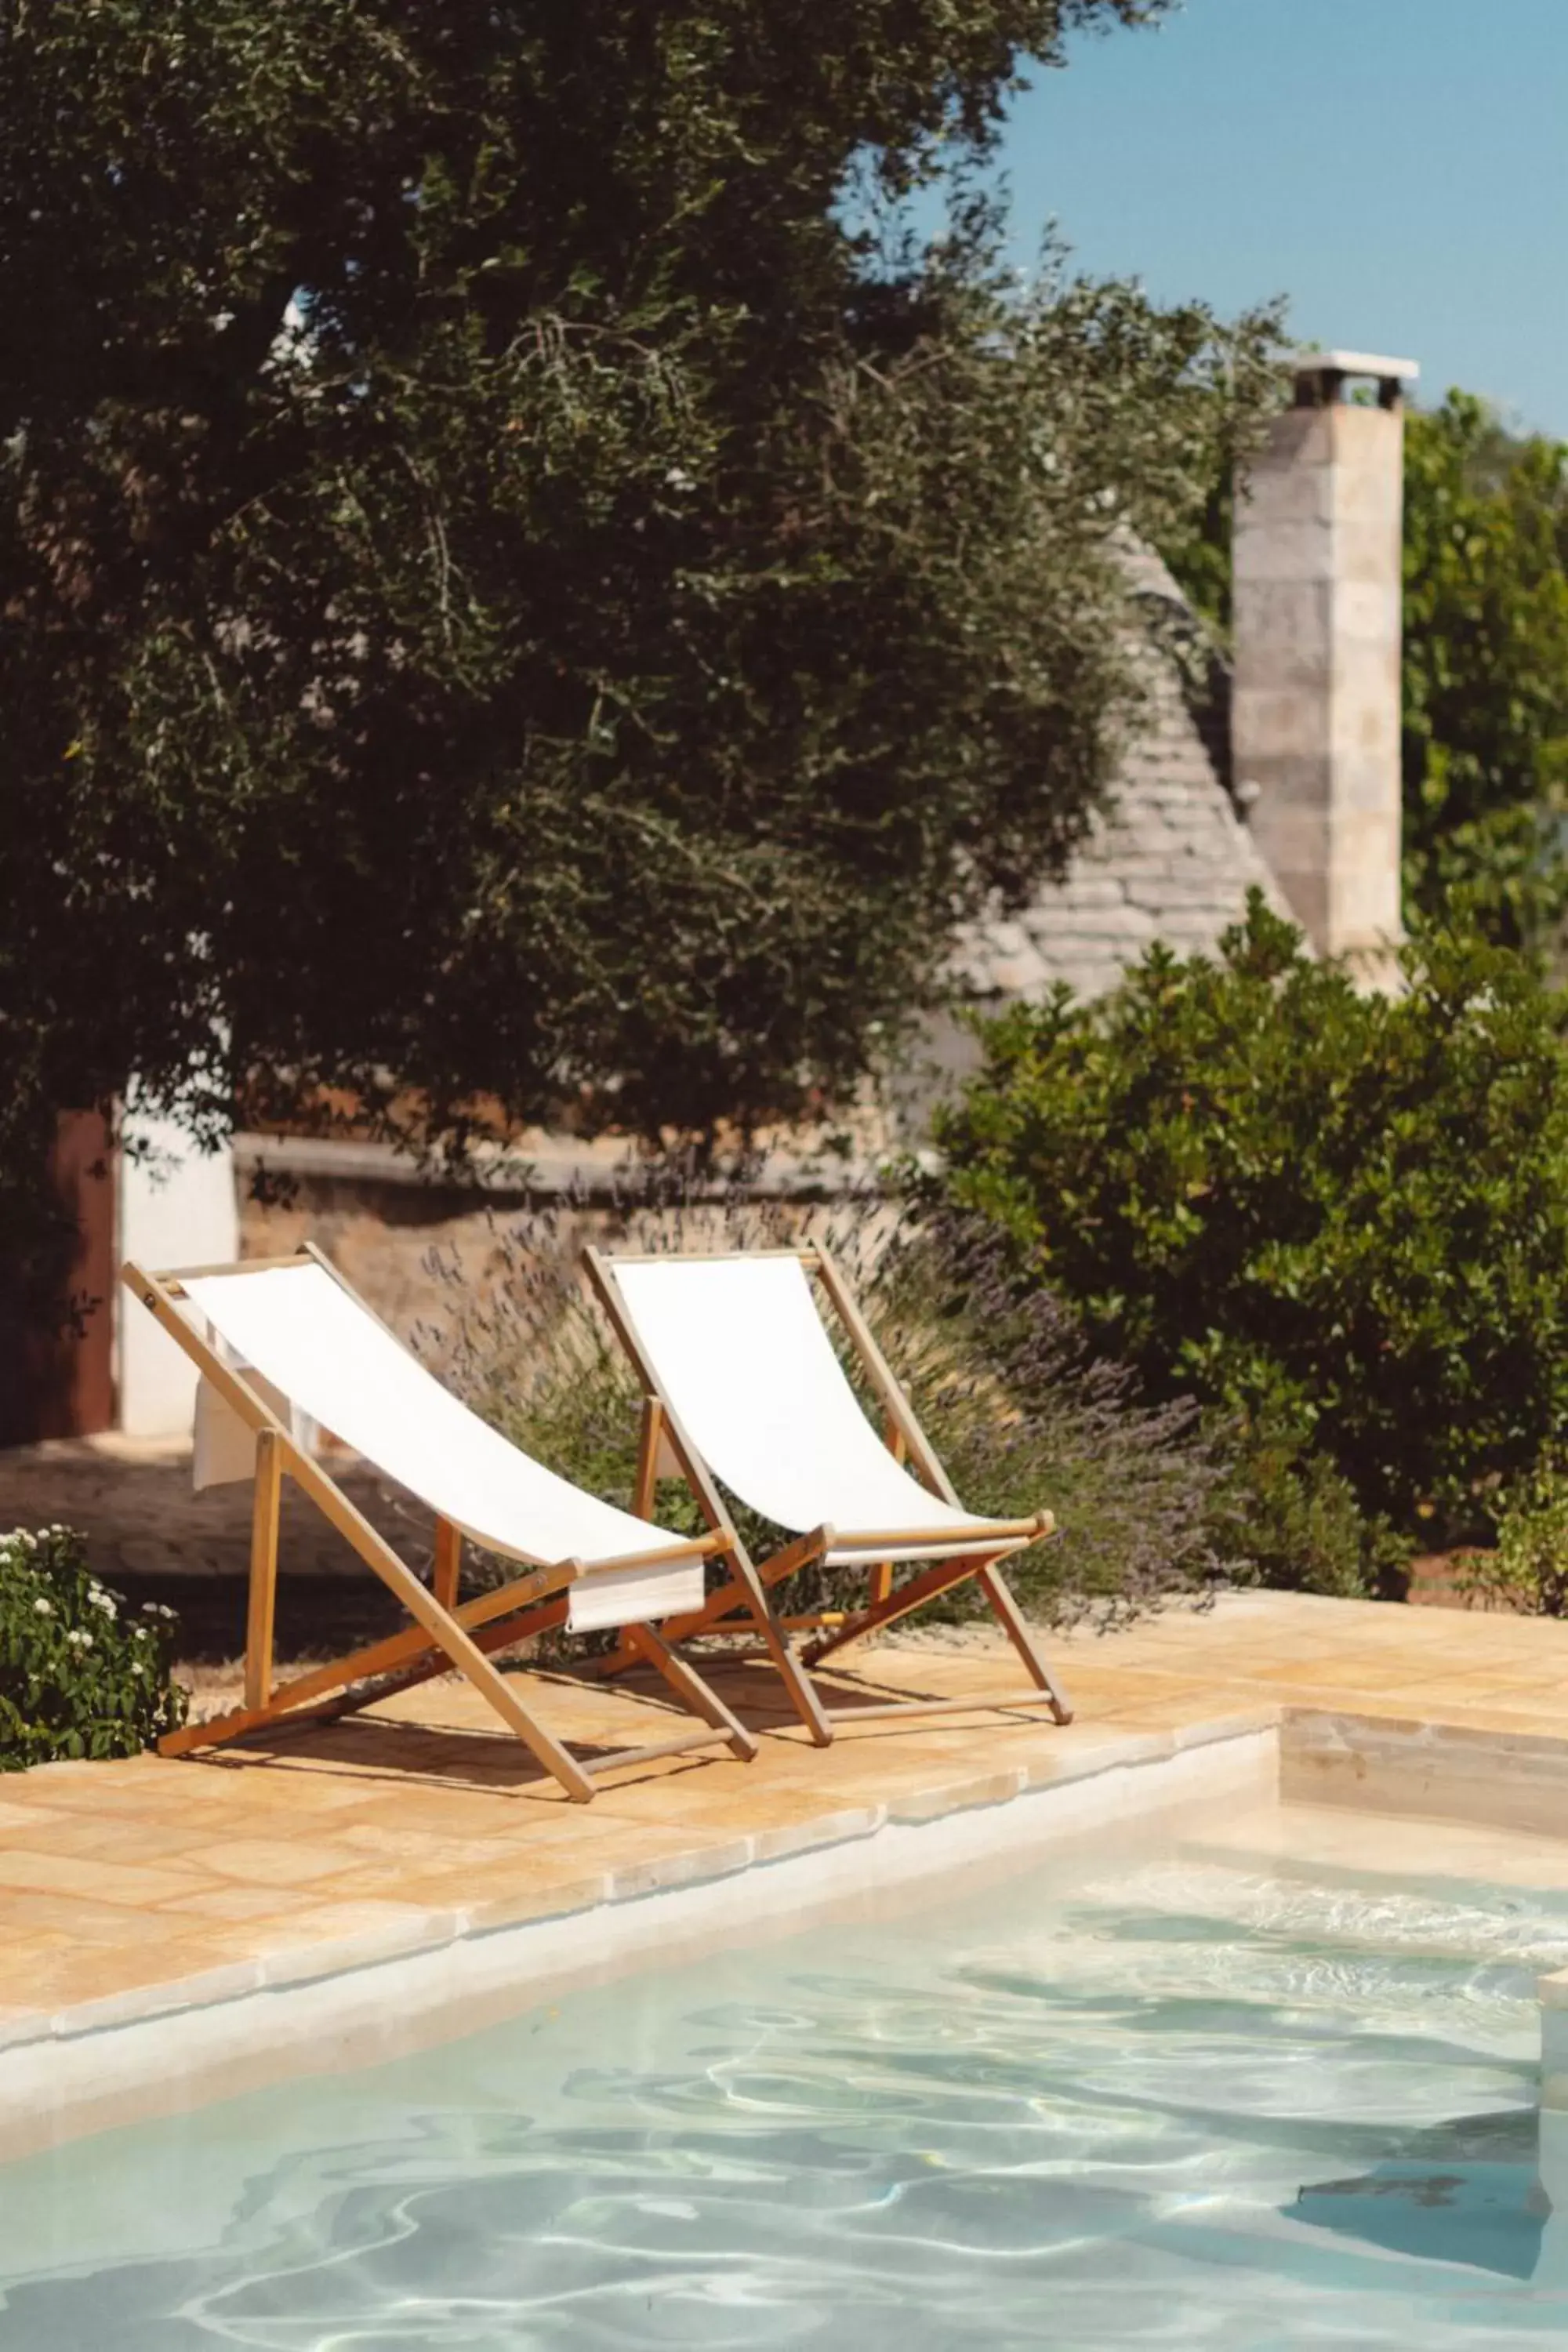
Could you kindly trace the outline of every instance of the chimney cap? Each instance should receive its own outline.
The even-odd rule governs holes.
[[[1338,405],[1344,398],[1347,380],[1359,377],[1376,380],[1379,408],[1396,413],[1403,405],[1407,385],[1419,378],[1419,369],[1415,362],[1339,349],[1320,352],[1298,351],[1288,361],[1294,381],[1296,407],[1312,408]]]
[[[1300,350],[1289,355],[1288,364],[1296,374],[1331,373],[1338,375],[1373,378],[1381,381],[1416,382],[1421,373],[1417,362],[1405,359],[1381,356],[1345,349],[1331,349],[1320,351]]]

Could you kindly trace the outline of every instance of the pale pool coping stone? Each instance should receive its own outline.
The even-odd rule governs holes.
[[[1568,1736],[1506,1724],[1423,1720],[1410,1715],[1288,1706],[1281,1731],[1280,1790],[1285,1801],[1397,1811],[1418,1821],[1455,1821],[1560,1838],[1568,1831]]]
[[[1283,1703],[1296,1747],[1305,1754],[1318,1745],[1349,1752],[1346,1731],[1355,1731],[1399,1744],[1411,1752],[1449,1753],[1465,1749],[1559,1761],[1568,1756],[1568,1709],[1562,1733],[1454,1718],[1433,1718],[1401,1710],[1384,1710],[1371,1695],[1352,1700],[1348,1695],[1344,1704],[1332,1706],[1293,1700]],[[1500,1700],[1499,1713],[1509,1712]]]
[[[460,1910],[409,1910],[409,1916],[46,2013],[0,2013],[0,2159],[142,2116],[192,2106],[296,2074],[376,2062],[424,2042],[466,2034],[577,1985],[806,1922],[812,1914],[1052,1844],[1103,1826],[1205,1801],[1277,1793],[1280,1706],[1268,1704],[1162,1732],[1127,1734],[1058,1752],[1054,1759],[955,1780],[879,1804],[850,1808]]]

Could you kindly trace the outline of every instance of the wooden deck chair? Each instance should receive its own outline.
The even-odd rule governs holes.
[[[698,1611],[671,1621],[666,1631],[673,1642],[752,1618],[803,1719],[820,1745],[833,1737],[833,1717],[805,1669],[973,1577],[1021,1658],[1036,1689],[995,1697],[912,1701],[837,1710],[844,1720],[1044,1702],[1058,1724],[1071,1720],[1070,1705],[1047,1668],[997,1563],[1052,1532],[1050,1512],[1011,1522],[983,1517],[964,1509],[828,1251],[816,1246],[723,1255],[584,1254],[595,1287],[644,1385],[645,1405],[635,1509],[647,1515],[660,1472],[685,1477],[714,1531],[727,1522],[716,1479],[742,1502],[798,1538],[767,1560],[753,1564],[737,1538],[731,1542],[734,1576]],[[812,1561],[868,1568],[868,1604],[858,1612],[779,1620],[764,1589]],[[887,1414],[887,1444],[877,1436],[842,1369],[810,1286],[814,1275]],[[797,1630],[816,1633],[797,1661],[787,1637]],[[917,1571],[895,1585],[894,1563],[910,1564]]]
[[[197,1430],[231,1454],[228,1475],[255,1477],[244,1700],[239,1709],[164,1737],[164,1754],[216,1745],[298,1714],[342,1714],[410,1683],[457,1667],[574,1801],[590,1800],[595,1778],[619,1767],[719,1744],[750,1759],[758,1743],[690,1666],[670,1652],[649,1621],[689,1612],[702,1601],[704,1559],[729,1548],[727,1532],[684,1539],[588,1495],[537,1463],[471,1412],[410,1354],[313,1247],[296,1256],[151,1275],[128,1263],[121,1278],[202,1371]],[[516,1684],[499,1674],[490,1654],[536,1633],[564,1625],[574,1631],[620,1628],[623,1647],[655,1665],[706,1729],[582,1762],[539,1721]],[[281,1478],[290,1476],[407,1609],[415,1626],[275,1686],[273,1634]],[[307,1416],[427,1506],[436,1516],[435,1568],[428,1587],[411,1570],[295,1434],[295,1415]],[[527,1572],[459,1604],[458,1585],[464,1537],[525,1566]]]

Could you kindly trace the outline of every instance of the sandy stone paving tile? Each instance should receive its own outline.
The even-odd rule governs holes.
[[[157,1950],[143,1947],[129,1956],[96,1950],[70,1962],[58,1961],[45,1972],[48,1996],[58,2012],[151,1986],[177,1987],[182,1979],[198,1977],[248,1958],[250,1954],[232,1942],[214,1938],[166,1940]]]
[[[366,1896],[349,1902],[313,1905],[277,1923],[278,1942],[321,1941],[385,1927],[416,1927],[426,1916],[429,1906],[418,1900]]]
[[[443,1836],[437,1831],[414,1832],[399,1824],[395,1817],[384,1822],[363,1822],[338,1832],[338,1843],[358,1854],[365,1862],[410,1866],[485,1869],[503,1860],[513,1849],[504,1838],[467,1839]]]
[[[296,1911],[309,1910],[317,1898],[307,1887],[296,1893],[272,1885],[254,1886],[237,1884],[204,1888],[201,1892],[174,1898],[160,1905],[157,1916],[166,1934],[169,1915],[189,1915],[191,1918],[229,1923],[286,1920]]]
[[[1355,1656],[1314,1660],[1290,1660],[1251,1667],[1247,1678],[1280,1689],[1295,1689],[1316,1695],[1384,1691],[1395,1681],[1400,1688],[1420,1686],[1436,1694],[1447,1679],[1435,1661],[1407,1658],[1369,1660]]]
[[[59,1854],[7,1844],[0,1850],[0,1886],[20,1891],[79,1895],[104,1903],[133,1907],[154,1905],[165,1896],[192,1890],[202,1882],[189,1872],[181,1873],[163,1867]]]
[[[13,1832],[26,1832],[36,1841],[41,1837],[49,1820],[49,1809],[42,1803],[8,1803],[0,1800],[0,1838]],[[15,1783],[18,1788],[23,1785],[22,1776],[18,1775]],[[66,1816],[55,1816],[61,1821]]]
[[[216,1876],[258,1885],[288,1887],[363,1869],[364,1857],[351,1847],[323,1842],[289,1841],[261,1837],[232,1839],[201,1847],[192,1860]],[[171,1895],[190,1891],[183,1885],[170,1888]]]
[[[182,1822],[166,1811],[126,1820],[123,1816],[104,1822],[84,1814],[63,1819],[49,1829],[47,1841],[35,1832],[34,1849],[46,1845],[50,1853],[113,1863],[125,1857],[129,1847],[138,1864],[178,1859],[211,1841],[211,1823],[201,1818]]]
[[[1568,1736],[1561,1706],[1468,1706],[1455,1711],[1447,1719],[1455,1728],[1485,1730],[1561,1741]],[[1398,1694],[1390,1694],[1386,1706],[1356,1708],[1357,1713],[1388,1715],[1419,1722],[1432,1719],[1431,1711],[1415,1703],[1408,1694],[1402,1707],[1398,1703]]]
[[[1489,1664],[1478,1664],[1467,1672],[1446,1674],[1441,1683],[1445,1696],[1462,1705],[1473,1695],[1483,1699],[1493,1692],[1510,1698],[1522,1696],[1539,1704],[1568,1699],[1568,1673],[1543,1675],[1518,1664],[1493,1663]]]
[[[57,1937],[67,1944],[98,1945],[119,1948],[168,1940],[170,1923],[158,1906],[139,1908],[97,1902],[89,1897],[61,1893],[7,1891],[3,1898],[5,1965],[9,1968],[15,1937],[23,1933],[42,1933]]]

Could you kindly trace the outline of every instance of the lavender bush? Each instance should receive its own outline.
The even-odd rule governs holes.
[[[1130,1617],[1175,1595],[1206,1594],[1232,1570],[1224,1542],[1226,1465],[1193,1404],[1141,1405],[1130,1371],[1091,1357],[1070,1311],[1047,1292],[1018,1299],[995,1240],[971,1223],[944,1214],[908,1223],[879,1194],[819,1207],[810,1220],[847,1268],[882,1347],[966,1503],[997,1516],[1051,1508],[1062,1533],[1009,1567],[1015,1588],[1033,1613],[1056,1622],[1089,1616],[1101,1624]],[[538,1457],[591,1491],[625,1505],[634,1482],[639,1388],[576,1270],[584,1204],[568,1201],[494,1223],[484,1267],[448,1249],[429,1261],[444,1285],[445,1313],[416,1337],[422,1352],[492,1422]],[[718,1199],[651,1185],[616,1203],[621,1245],[650,1250],[769,1247],[800,1234],[800,1211],[736,1189]],[[864,1599],[863,1572],[817,1570],[796,1578],[787,1593],[793,1610]],[[695,1532],[702,1523],[684,1486],[661,1482],[654,1508],[664,1525]],[[732,1499],[735,1526],[759,1557],[787,1538]],[[950,1601],[952,1614],[974,1608],[972,1586]]]

